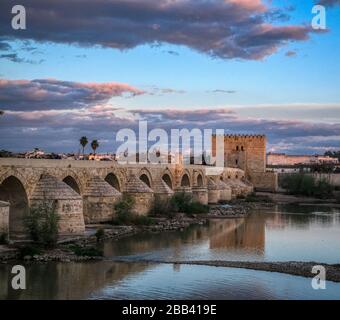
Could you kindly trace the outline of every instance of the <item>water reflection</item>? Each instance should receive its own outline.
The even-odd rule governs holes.
[[[316,261],[334,263],[338,263],[340,259],[340,212],[336,209],[332,209],[313,207],[291,206],[285,207],[277,206],[270,209],[257,210],[247,217],[243,218],[211,220],[207,226],[192,227],[182,232],[171,232],[151,235],[145,234],[127,238],[122,242],[110,242],[105,244],[104,249],[106,257],[128,256],[129,259],[136,260],[144,259],[165,260],[255,260],[278,261],[290,260],[305,261]]]
[[[26,264],[27,290],[13,290],[11,286],[12,276],[10,272],[13,265],[0,265],[0,299],[82,299],[86,299],[93,292],[112,282],[117,283],[127,277],[143,272],[149,265],[145,264],[112,263],[108,262],[95,262],[91,263],[58,263],[36,264]]]
[[[140,262],[140,259],[171,260],[253,260],[276,261],[317,261],[323,263],[340,263],[340,214],[338,210],[313,207],[294,207],[290,206],[259,210],[244,218],[211,220],[208,225],[193,227],[181,232],[163,232],[159,234],[140,234],[117,241],[104,242],[103,247],[107,261],[87,263],[55,263],[27,265],[27,291],[13,291],[10,286],[11,274],[11,266],[0,264],[0,299],[85,299],[89,298],[102,299],[121,299],[125,298],[156,299],[162,298],[177,299],[224,299],[281,298],[285,299],[304,298],[340,298],[340,284],[329,284],[326,290],[311,290],[310,279],[286,275],[248,270],[197,266],[151,264]],[[112,261],[118,256],[123,257],[131,262],[119,263]]]

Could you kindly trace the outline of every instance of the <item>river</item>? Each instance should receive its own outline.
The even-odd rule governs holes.
[[[340,210],[323,207],[309,206],[278,206],[270,209],[255,210],[246,218],[210,220],[207,225],[191,227],[183,231],[165,232],[158,234],[140,234],[115,241],[108,241],[102,244],[106,260],[100,262],[27,264],[27,290],[11,290],[11,265],[0,265],[0,299],[340,299],[340,283],[327,281],[325,290],[313,290],[310,278],[277,273],[235,268],[159,263],[163,261],[212,260],[259,261],[313,261],[321,263],[340,263]]]

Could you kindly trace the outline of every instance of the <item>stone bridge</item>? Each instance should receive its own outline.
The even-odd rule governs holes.
[[[124,195],[128,195],[134,199],[134,205],[133,210],[135,214],[142,215],[148,214],[156,198],[163,199],[169,198],[176,192],[184,192],[192,194],[193,198],[203,204],[211,204],[230,200],[234,197],[251,192],[253,188],[245,178],[244,171],[234,168],[223,168],[218,170],[213,167],[192,165],[158,164],[148,164],[120,165],[115,162],[105,162],[89,161],[0,158],[0,233],[8,233],[13,240],[24,233],[24,218],[30,208],[38,207],[47,202],[54,203],[56,209],[60,216],[59,229],[61,235],[84,234],[86,224],[109,222],[115,216],[114,207],[115,203]]]

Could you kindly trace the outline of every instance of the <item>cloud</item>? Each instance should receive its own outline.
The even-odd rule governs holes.
[[[15,53],[11,52],[13,53],[0,54],[0,59],[6,59],[13,62],[18,63],[23,63],[36,64],[40,64],[44,62],[45,61],[44,59],[36,60],[26,59],[19,57],[20,56],[16,53]]]
[[[10,20],[12,15],[8,14],[15,0],[2,0],[0,15],[0,38],[31,40],[56,43],[77,44],[83,46],[100,46],[124,50],[147,44],[156,45],[164,43],[185,46],[210,56],[225,59],[235,58],[248,59],[261,59],[272,54],[288,42],[295,41],[306,41],[312,31],[310,27],[295,25],[282,25],[283,11],[269,6],[268,2],[257,0],[149,0],[81,0],[77,1],[55,0],[48,1],[42,0],[25,0],[28,28],[23,32],[17,32],[11,28]],[[275,25],[274,21],[280,21],[280,25]]]
[[[333,6],[340,5],[340,0],[320,0],[316,2],[319,3],[317,4],[328,6]]]
[[[143,91],[124,83],[83,83],[50,79],[26,80],[10,80],[0,79],[0,108],[8,110],[39,110],[84,108],[98,104],[104,104],[110,99],[115,96],[121,96],[125,94],[132,96],[143,94]]]
[[[293,57],[296,56],[297,52],[296,54],[296,51],[290,51],[292,50],[288,51],[285,53],[285,56],[289,57]]]
[[[164,51],[164,52],[174,56],[179,56],[179,53],[177,51],[169,50],[168,51]]]
[[[0,42],[0,51],[7,51],[11,50],[11,47],[8,43],[4,42]]]
[[[340,123],[311,123],[304,121],[274,120],[244,117],[240,116],[237,111],[228,109],[166,110],[124,110],[108,105],[98,105],[88,109],[74,110],[25,111],[7,111],[0,120],[0,144],[7,149],[26,150],[38,146],[51,151],[76,151],[78,147],[78,140],[80,135],[85,135],[106,141],[100,149],[104,152],[109,151],[113,152],[118,145],[115,141],[114,136],[117,131],[124,128],[129,128],[138,132],[138,120],[147,120],[149,129],[161,128],[169,132],[173,129],[192,128],[209,129],[224,129],[226,133],[255,134],[267,134],[269,143],[267,150],[294,153],[315,153],[330,149],[340,149],[340,139],[335,138],[340,136]]]
[[[126,110],[107,104],[99,104],[85,109],[28,111],[7,111],[0,119],[0,145],[4,148],[15,150],[27,150],[38,146],[50,151],[60,152],[65,151],[77,151],[79,136],[84,135],[106,141],[101,146],[101,152],[114,152],[118,145],[115,141],[115,134],[119,129],[128,128],[138,131],[138,120],[147,120],[149,129],[161,128],[169,132],[173,129],[224,129],[226,133],[255,134],[267,134],[269,143],[268,150],[295,153],[313,153],[322,152],[327,149],[340,149],[340,143],[340,127],[340,123],[333,123],[311,122],[299,120],[280,120],[241,116],[236,109],[214,109],[210,108],[191,110],[160,109],[156,110]]]
[[[208,91],[206,92],[211,93],[219,93],[232,94],[236,93],[236,90],[232,90],[218,89],[214,89],[216,90]]]

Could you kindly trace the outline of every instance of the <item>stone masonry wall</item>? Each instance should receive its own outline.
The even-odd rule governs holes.
[[[9,203],[1,201],[0,202],[0,234],[8,234],[9,230]]]
[[[276,192],[278,189],[278,177],[277,173],[273,172],[265,172],[261,173],[259,172],[255,173],[255,172],[251,174],[250,179],[251,183],[255,186],[255,190],[258,191],[263,191]]]

